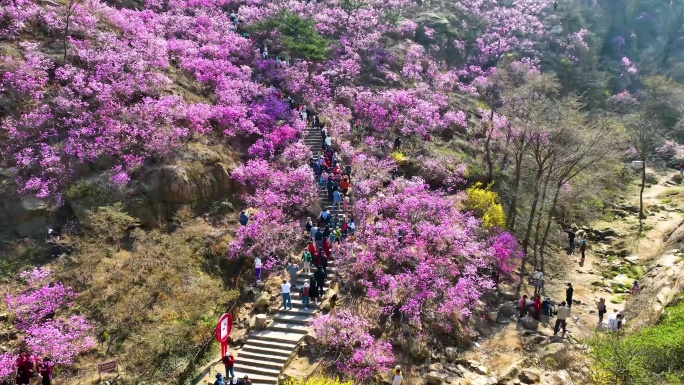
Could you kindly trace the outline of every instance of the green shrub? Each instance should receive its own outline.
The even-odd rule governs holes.
[[[598,334],[589,340],[592,375],[594,383],[604,385],[613,384],[617,385],[676,384],[681,383],[684,372],[684,301],[674,306],[667,308],[658,324],[627,334],[621,333]]]

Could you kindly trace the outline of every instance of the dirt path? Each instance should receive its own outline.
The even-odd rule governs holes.
[[[546,295],[558,301],[564,300],[567,282],[572,283],[574,288],[573,300],[579,300],[580,304],[573,305],[572,310],[573,319],[569,323],[570,333],[575,337],[585,337],[590,335],[599,327],[595,304],[601,297],[606,300],[608,312],[603,321],[605,326],[607,316],[616,310],[623,310],[629,294],[617,293],[612,288],[597,286],[598,281],[608,282],[623,281],[630,286],[635,277],[620,274],[612,280],[604,279],[603,273],[615,268],[621,261],[625,267],[633,264],[621,258],[612,261],[596,251],[610,249],[609,245],[593,243],[588,250],[584,264],[580,264],[580,256],[578,250],[572,255],[558,255],[558,260],[562,261],[565,273],[562,277],[548,283]],[[615,243],[622,244],[620,248],[630,250],[631,254],[627,259],[635,262],[638,267],[645,267],[661,251],[667,236],[680,224],[684,217],[680,212],[673,210],[663,204],[663,197],[669,192],[681,190],[680,186],[670,186],[665,184],[675,173],[670,173],[661,177],[658,183],[644,191],[644,201],[649,213],[645,220],[642,236],[638,237],[638,218],[636,214],[623,218],[596,223],[593,228],[610,228],[615,230],[618,235]],[[631,190],[626,203],[638,204],[638,191],[633,194]],[[668,210],[650,210],[657,206],[665,206]],[[672,203],[672,207],[676,209],[676,203]]]

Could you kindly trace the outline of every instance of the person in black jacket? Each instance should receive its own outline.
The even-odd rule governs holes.
[[[316,285],[320,294],[321,298],[323,298],[324,288],[326,278],[326,274],[324,270],[323,271],[323,266],[318,266],[318,268],[313,277],[316,282]]]
[[[566,295],[566,301],[568,308],[571,308],[572,304],[572,300],[574,291],[573,287],[571,283],[569,283],[567,284]]]

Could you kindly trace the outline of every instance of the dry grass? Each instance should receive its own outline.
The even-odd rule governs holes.
[[[170,234],[155,230],[148,232],[138,229],[133,230],[128,240],[119,246],[108,237],[96,236],[90,232],[73,239],[77,251],[59,266],[58,274],[62,280],[81,293],[72,308],[97,324],[98,345],[84,360],[92,362],[113,358],[118,359],[125,372],[122,384],[163,383],[166,379],[183,377],[190,360],[212,334],[216,318],[237,295],[235,291],[226,290],[219,268],[211,254],[216,239],[207,236],[212,228],[202,220],[185,218],[180,228]],[[102,212],[91,213],[91,224],[99,221],[92,216],[104,215]]]

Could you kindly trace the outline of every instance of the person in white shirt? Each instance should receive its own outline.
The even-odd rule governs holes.
[[[557,311],[557,318],[556,323],[554,329],[554,336],[556,336],[561,326],[562,326],[563,330],[563,337],[566,332],[566,327],[567,325],[566,320],[570,315],[570,308],[566,307],[566,302],[561,302],[560,306]]]
[[[617,332],[619,329],[620,324],[619,326],[620,321],[619,317],[619,313],[617,309],[615,309],[613,314],[610,315],[608,319],[608,329],[613,332]]]
[[[537,268],[535,272],[533,273],[532,278],[536,280],[540,283],[539,285],[535,285],[535,290],[534,295],[541,294],[541,291],[542,287],[541,282],[543,282],[543,273],[540,268]]]
[[[262,263],[259,257],[258,256],[254,258],[255,269],[256,273],[257,283],[260,283],[261,281],[260,275],[261,273]]]
[[[286,309],[292,309],[291,297],[290,292],[291,286],[289,282],[287,280],[283,280],[283,282],[281,286],[283,302],[283,308]]]
[[[403,377],[401,374],[401,369],[399,365],[397,365],[394,370],[391,385],[401,385],[403,381]]]
[[[325,143],[327,147],[331,147],[332,141],[331,137],[330,136],[326,136],[325,141]]]

